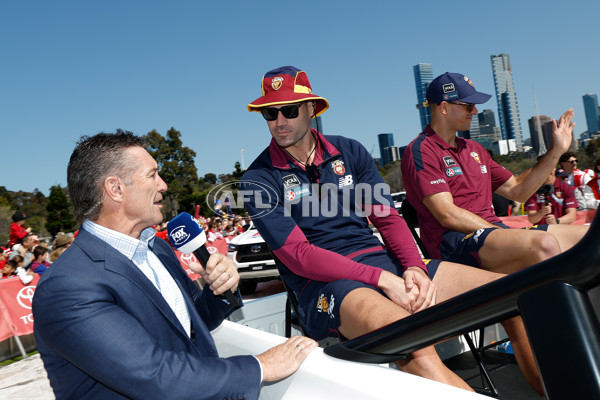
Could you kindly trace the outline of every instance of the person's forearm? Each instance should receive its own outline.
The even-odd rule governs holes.
[[[559,218],[557,218],[557,223],[559,219],[560,220],[559,224],[570,224],[574,222],[576,218],[576,209],[574,208],[568,208],[566,214]]]
[[[544,217],[545,216],[541,210],[538,210],[534,211],[528,211],[527,213],[528,219],[531,224],[536,224],[540,222]]]
[[[510,194],[510,198],[521,202],[526,202],[544,183],[548,176],[556,165],[561,154],[555,155],[546,152],[546,155],[541,159],[529,170],[519,175],[515,176],[517,183],[512,189]]]
[[[474,213],[455,206],[453,206],[444,212],[441,218],[437,218],[441,225],[447,229],[464,233],[470,233],[483,228],[497,227]]]

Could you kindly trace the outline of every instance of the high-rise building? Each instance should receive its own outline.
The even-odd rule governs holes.
[[[551,147],[553,142],[551,133],[552,125],[552,118],[544,115],[539,115],[530,118],[528,121],[531,141],[531,145],[535,153],[539,155],[542,155],[546,153],[547,149]],[[548,137],[548,122],[550,127],[550,134]]]
[[[500,126],[502,134],[502,139],[506,140],[515,139],[515,144],[518,151],[522,151],[522,132],[520,120],[516,93],[514,86],[510,63],[510,59],[508,54],[491,55],[491,60],[498,110]]]
[[[390,146],[384,148],[382,156],[382,162],[383,166],[384,166],[393,162],[397,160],[400,160],[400,148],[396,146]]]
[[[600,119],[597,94],[590,93],[583,96],[583,101],[586,119],[588,132],[589,135],[596,132],[600,132]]]
[[[474,118],[471,123],[471,139],[479,143],[487,149],[493,149],[494,145],[493,144],[501,139],[501,135],[500,128],[496,126],[494,111],[489,109],[485,109]],[[472,127],[477,123],[477,129],[476,134]]]
[[[417,97],[418,102],[416,106],[419,112],[422,130],[431,122],[431,109],[426,106],[426,92],[429,85],[433,78],[432,65],[428,63],[419,63],[413,67],[415,82]]]
[[[386,159],[386,154],[385,149],[389,147],[394,147],[394,139],[392,133],[382,133],[378,135],[378,139],[381,159],[382,161],[382,167],[394,160]]]

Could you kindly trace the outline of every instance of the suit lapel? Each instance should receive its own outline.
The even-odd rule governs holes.
[[[150,281],[133,262],[105,242],[84,230],[80,230],[78,237],[79,241],[78,245],[95,261],[104,261],[104,268],[108,271],[121,275],[142,291],[170,323],[176,327],[184,336],[189,338],[175,314],[162,295]],[[190,310],[190,307],[186,299],[186,304]],[[164,264],[164,258],[159,258]],[[184,292],[184,298],[189,297]]]

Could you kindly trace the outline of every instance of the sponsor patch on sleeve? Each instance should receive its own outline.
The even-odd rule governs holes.
[[[461,168],[458,166],[454,166],[456,167],[452,167],[448,168],[445,170],[446,176],[450,178],[451,177],[463,174]]]

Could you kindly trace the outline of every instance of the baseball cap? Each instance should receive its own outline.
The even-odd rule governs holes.
[[[294,103],[312,100],[316,102],[316,116],[319,115],[329,108],[329,102],[324,98],[316,95],[312,93],[312,88],[305,72],[293,66],[284,66],[268,71],[263,77],[261,86],[262,90],[262,96],[248,104],[248,110],[259,112],[261,108],[274,105]]]
[[[463,74],[447,72],[435,78],[429,85],[426,94],[427,102],[433,104],[438,104],[444,101],[461,101],[466,103],[481,104],[487,102],[491,97],[491,95],[475,91],[473,82]]]

